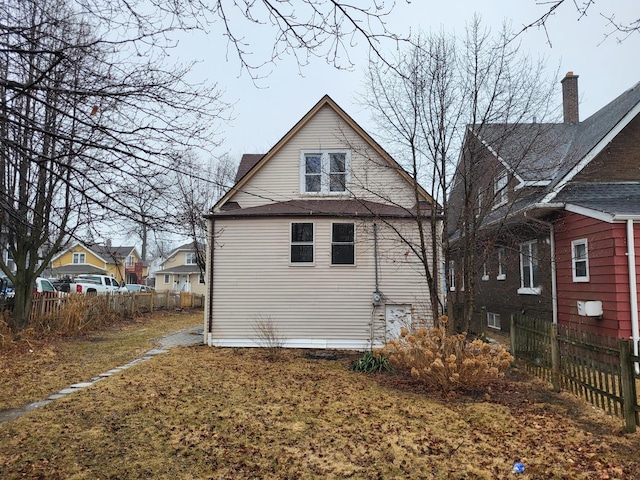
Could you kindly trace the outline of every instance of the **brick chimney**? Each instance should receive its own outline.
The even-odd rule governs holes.
[[[569,124],[579,123],[578,89],[578,76],[574,75],[572,71],[569,71],[561,82],[562,83],[563,103],[563,109],[564,123],[571,123]]]

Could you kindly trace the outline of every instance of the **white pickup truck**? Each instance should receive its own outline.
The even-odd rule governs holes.
[[[84,274],[76,277],[74,282],[70,283],[70,293],[86,293],[90,294],[103,293],[116,293],[120,290],[121,286],[118,281],[111,277],[104,275],[98,275]]]

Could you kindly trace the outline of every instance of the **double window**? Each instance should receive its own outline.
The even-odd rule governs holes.
[[[321,150],[317,151],[303,151],[301,155],[301,191],[305,193],[328,194],[341,194],[347,191],[349,179],[349,174],[350,154],[346,151]]]
[[[589,282],[588,248],[587,239],[581,239],[572,241],[572,276],[574,282]]]
[[[541,290],[539,284],[538,263],[537,241],[531,241],[520,245],[520,259],[521,281],[521,286],[518,290],[518,294],[540,294]]]
[[[331,261],[332,265],[355,265],[355,227],[354,223],[332,223]]]
[[[73,258],[72,263],[75,264],[82,264],[86,263],[86,254],[84,253],[73,253]]]
[[[497,329],[501,329],[500,316],[500,314],[489,312],[487,312],[487,326],[491,328]]]
[[[300,223],[291,223],[290,248],[290,263],[293,265],[313,265],[315,261],[314,227],[314,223],[308,222]],[[331,265],[355,265],[355,223],[331,223]]]
[[[310,222],[306,223],[291,223],[290,250],[290,262],[293,264],[312,265],[314,261],[314,224]]]
[[[135,264],[135,256],[133,255],[129,255],[126,259],[126,264],[125,262],[126,267],[133,267]]]

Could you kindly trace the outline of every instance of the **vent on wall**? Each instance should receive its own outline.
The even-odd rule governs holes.
[[[578,315],[582,316],[597,317],[601,317],[603,314],[602,305],[602,301],[577,301],[577,305]]]

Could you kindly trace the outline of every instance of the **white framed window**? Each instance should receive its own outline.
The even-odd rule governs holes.
[[[306,222],[302,223],[292,222],[290,228],[290,263],[293,265],[314,265],[314,224],[311,222]]]
[[[331,263],[333,265],[355,265],[355,223],[332,223]]]
[[[169,284],[170,282],[170,275],[168,274],[164,274],[164,284]]]
[[[197,264],[197,260],[196,253],[194,252],[187,252],[185,256],[185,264],[188,265],[193,265]]]
[[[350,177],[350,152],[342,150],[319,150],[315,151],[301,151],[300,180],[300,188],[301,192],[306,193],[328,195],[335,195],[344,194],[347,190]]]
[[[480,191],[477,196],[477,207],[475,216],[477,218],[481,216],[484,203],[484,192]]]
[[[450,259],[449,264],[449,289],[450,291],[454,291],[456,290],[455,283],[455,261]]]
[[[86,254],[84,253],[73,253],[73,261],[72,259],[73,264],[82,264],[86,263]]]
[[[500,314],[489,312],[487,312],[487,326],[490,328],[499,329],[497,330],[501,329],[500,316]]]
[[[498,273],[496,279],[499,280],[504,280],[506,279],[506,275],[504,267],[505,258],[506,254],[505,248],[499,248],[497,253],[498,267]]]
[[[205,284],[205,278],[203,274],[201,274],[199,275],[199,279],[198,283],[201,284]]]
[[[488,281],[489,279],[489,277],[487,265],[486,260],[483,264],[483,274],[481,280],[484,281]]]
[[[572,270],[573,282],[589,282],[588,246],[587,239],[573,240],[571,244],[572,248]]]
[[[518,294],[531,294],[535,295],[540,294],[541,290],[538,277],[538,263],[537,241],[531,241],[520,245],[520,262],[521,286],[518,290]]]
[[[125,263],[126,267],[133,267],[135,264],[135,256],[133,255],[129,255],[128,257],[127,255],[126,261]]]
[[[507,187],[508,183],[507,172],[503,171],[495,178],[494,183],[494,209],[507,203],[508,197],[508,191]]]

